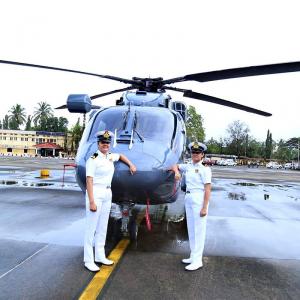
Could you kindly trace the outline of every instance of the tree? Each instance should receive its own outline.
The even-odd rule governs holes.
[[[82,134],[82,126],[80,124],[80,118],[78,118],[78,120],[76,124],[72,127],[70,132],[71,134],[71,151],[73,152],[74,150],[77,151]]]
[[[28,115],[25,127],[25,130],[29,131],[32,130],[31,121],[32,119],[30,115]]]
[[[0,129],[4,129],[2,127],[2,123],[0,119]]]
[[[270,159],[272,154],[273,148],[272,132],[271,134],[269,130],[267,132],[267,136],[265,144],[265,157],[266,159]]]
[[[19,127],[26,121],[26,117],[25,108],[24,108],[19,104],[14,105],[9,111],[10,115],[9,116],[9,128],[12,129],[20,129]]]
[[[263,142],[259,142],[254,139],[255,138],[250,137],[248,141],[247,150],[247,156],[250,157],[255,158],[259,157],[263,157],[265,152],[265,147]]]
[[[34,129],[46,130],[47,124],[47,119],[53,116],[53,111],[50,104],[49,104],[46,102],[42,101],[38,103],[38,107],[36,108],[34,113],[33,120],[34,123],[36,128]]]
[[[66,132],[68,128],[67,129],[68,123],[69,123],[67,118],[61,117],[59,117],[58,122],[58,131],[61,132]]]
[[[200,114],[197,114],[197,113],[194,106],[189,106],[188,110],[187,111],[187,120],[186,125],[187,133],[187,137],[189,141],[204,141],[205,137],[205,131],[203,127],[203,119]]]
[[[238,120],[235,121],[228,125],[227,132],[229,136],[230,137],[226,138],[227,148],[228,154],[234,154],[238,156],[240,156],[244,154],[244,152],[247,136],[250,131],[247,125],[244,123]]]
[[[276,150],[273,155],[274,158],[283,161],[289,161],[292,159],[293,155],[293,154],[290,148],[286,146],[286,142],[282,139],[278,142]]]
[[[3,129],[9,129],[9,116],[7,115],[6,114],[3,120],[3,124],[1,125],[3,125]]]
[[[286,141],[285,146],[289,148],[291,152],[291,160],[294,159],[299,161],[300,143],[300,137],[293,137]]]

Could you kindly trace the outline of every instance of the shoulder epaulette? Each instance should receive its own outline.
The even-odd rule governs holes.
[[[91,157],[91,158],[95,159],[98,155],[98,153],[94,153]]]

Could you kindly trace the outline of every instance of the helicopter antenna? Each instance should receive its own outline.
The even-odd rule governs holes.
[[[117,144],[117,128],[115,128],[114,139],[113,148],[115,148]]]
[[[130,140],[129,149],[132,149],[133,145],[133,129],[131,132],[131,136]]]
[[[83,124],[82,133],[84,131],[86,122],[86,113],[84,113],[83,116]]]

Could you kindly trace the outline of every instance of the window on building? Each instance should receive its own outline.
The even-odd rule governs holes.
[[[6,137],[3,137],[3,140],[6,140]]]
[[[21,138],[21,141],[24,141],[24,138]]]
[[[17,141],[17,137],[14,137],[14,140]]]
[[[13,140],[13,137],[10,137],[10,140]]]
[[[7,152],[10,153],[12,152],[12,148],[7,148]]]
[[[28,149],[24,149],[24,153],[28,153]]]
[[[28,138],[25,138],[25,141],[28,141]]]
[[[32,142],[36,141],[34,140],[36,139],[32,138]]]

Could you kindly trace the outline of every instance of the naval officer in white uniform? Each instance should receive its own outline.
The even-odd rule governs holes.
[[[195,142],[188,145],[191,151],[192,162],[187,164],[179,164],[172,167],[172,169],[175,173],[175,177],[179,180],[180,176],[179,170],[185,174],[186,182],[185,206],[187,222],[189,242],[190,246],[190,257],[182,260],[182,263],[188,264],[185,268],[185,270],[190,271],[196,270],[202,267],[203,265],[202,259],[206,234],[206,226],[208,209],[211,190],[211,171],[210,167],[204,166],[202,163],[207,147],[202,143]]]
[[[109,131],[101,131],[97,133],[98,147],[98,151],[91,156],[87,161],[86,166],[86,226],[84,242],[84,259],[85,267],[91,271],[99,271],[99,268],[94,261],[107,265],[112,265],[114,262],[106,258],[104,249],[107,231],[108,220],[111,207],[111,200],[112,196],[111,187],[112,178],[114,173],[114,162],[120,160],[128,165],[132,175],[136,172],[136,168],[123,154],[111,153],[109,151],[110,145],[113,134]],[[95,257],[94,259],[93,246],[93,241],[95,245]]]

